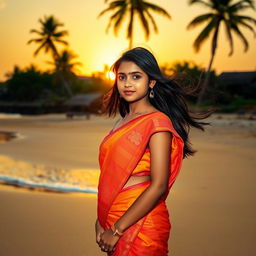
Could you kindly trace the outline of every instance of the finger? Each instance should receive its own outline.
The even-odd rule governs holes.
[[[108,248],[108,252],[112,252],[113,248],[114,247],[110,246]]]
[[[104,253],[105,252],[107,251],[105,246],[103,245],[102,244],[101,249]]]
[[[115,251],[114,248],[111,248],[113,249],[108,252],[112,255],[114,252]]]
[[[106,251],[108,251],[109,253],[111,246],[109,245],[106,246]]]
[[[101,239],[100,234],[98,234],[96,238],[97,243],[99,243]]]

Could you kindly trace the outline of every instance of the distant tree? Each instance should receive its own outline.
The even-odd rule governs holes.
[[[216,52],[219,33],[220,25],[223,24],[225,28],[228,41],[230,45],[230,49],[229,56],[233,54],[233,33],[237,35],[242,41],[244,45],[244,51],[246,52],[249,47],[248,41],[241,31],[239,27],[244,27],[250,30],[254,35],[256,34],[253,26],[251,25],[256,25],[256,19],[248,16],[240,15],[240,12],[247,9],[251,9],[255,10],[254,1],[252,0],[239,0],[235,3],[234,0],[189,0],[189,5],[197,4],[201,4],[204,8],[208,8],[210,12],[198,16],[192,20],[189,24],[187,28],[190,29],[207,22],[207,24],[195,40],[193,45],[196,52],[199,51],[201,46],[211,35],[213,33],[211,49],[211,58],[207,69],[207,73],[200,92],[197,103],[201,104],[202,99],[209,82],[210,74],[211,69]]]
[[[36,100],[44,98],[47,91],[48,92],[53,91],[52,82],[53,75],[46,72],[40,72],[34,64],[23,70],[19,68],[17,73],[17,68],[14,69],[14,72],[10,72],[7,79],[6,83],[6,93],[4,97],[5,100],[18,101],[27,101],[27,102]]]
[[[81,65],[82,65],[81,62],[76,62],[72,61],[76,58],[77,58],[77,55],[75,54],[70,50],[64,49],[60,54],[54,61],[54,63],[50,63],[55,65],[56,72],[61,72],[66,77],[68,77],[70,75],[74,75],[76,70],[76,66]]]
[[[161,69],[163,73],[167,76],[171,76],[173,78],[177,81],[178,81],[181,86],[186,88],[193,94],[188,99],[194,103],[195,101],[198,89],[202,76],[202,75],[205,71],[204,68],[192,61],[189,61],[185,60],[183,61],[177,61],[173,63],[167,63],[161,66]],[[214,79],[214,72],[212,72],[212,76]]]
[[[121,25],[126,17],[129,16],[129,22],[127,30],[127,38],[129,41],[129,48],[132,48],[133,41],[134,23],[135,15],[137,15],[139,19],[142,24],[143,30],[144,30],[146,39],[148,40],[150,34],[150,30],[149,23],[151,22],[153,26],[155,33],[157,33],[158,29],[155,21],[153,17],[149,11],[155,12],[164,16],[168,18],[172,18],[171,17],[168,12],[162,8],[156,5],[146,1],[142,0],[118,0],[110,2],[108,7],[99,14],[99,17],[108,12],[113,12],[113,14],[110,18],[106,31],[108,32],[109,28],[113,25],[115,35],[117,35]],[[110,1],[105,0],[106,3]]]
[[[40,37],[38,38],[29,40],[28,43],[29,44],[33,42],[39,44],[41,44],[40,45],[34,54],[36,56],[39,52],[40,50],[44,49],[46,53],[51,52],[55,63],[57,63],[66,56],[64,56],[60,55],[55,44],[60,43],[66,45],[68,45],[67,41],[63,40],[64,36],[68,35],[68,31],[64,30],[58,30],[60,26],[61,27],[65,25],[64,24],[59,22],[55,17],[51,15],[52,16],[45,16],[44,19],[39,19],[39,21],[41,25],[41,30],[37,30],[33,29],[29,32],[38,34]],[[69,95],[70,96],[72,96],[72,91],[69,84],[66,80],[65,81],[64,75],[60,80],[65,89]],[[60,72],[58,74],[61,76],[64,74]]]
[[[66,30],[59,30],[60,27],[64,26],[64,24],[59,22],[55,17],[51,15],[52,16],[45,16],[44,19],[39,18],[39,22],[41,26],[40,30],[39,30],[34,29],[30,30],[30,33],[34,33],[38,35],[40,37],[32,39],[30,39],[27,43],[29,44],[33,42],[40,45],[34,53],[35,56],[42,50],[44,49],[46,53],[50,52],[52,53],[54,58],[59,56],[58,51],[56,45],[58,43],[65,45],[68,45],[68,42],[64,40],[63,39],[64,36],[68,35],[68,31]]]
[[[58,80],[60,80],[64,85],[66,89],[69,93],[71,95],[72,93],[70,87],[70,83],[72,79],[74,79],[75,75],[76,67],[77,66],[82,64],[80,62],[76,62],[72,61],[78,56],[69,50],[65,49],[59,54],[59,56],[54,59],[54,62],[49,62],[49,63],[54,65],[55,67],[55,72]]]
[[[161,67],[162,71],[167,75],[172,75],[182,73],[188,74],[192,76],[193,77],[197,77],[198,79],[203,71],[204,73],[204,68],[203,68],[192,61],[185,60],[183,61],[177,61],[171,64],[166,64],[162,66]]]
[[[8,72],[4,75],[8,78],[10,78],[16,74],[20,73],[21,72],[21,68],[17,65],[15,65],[13,69],[13,71],[9,72]]]

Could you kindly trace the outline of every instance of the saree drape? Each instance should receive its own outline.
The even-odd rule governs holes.
[[[99,147],[99,156],[100,174],[98,186],[98,201],[97,212],[99,222],[104,229],[108,229],[115,222],[119,219],[136,199],[150,184],[150,182],[145,182],[123,189],[124,185],[131,175],[140,161],[145,151],[150,138],[154,133],[162,131],[168,131],[172,133],[172,142],[171,147],[168,190],[161,198],[153,210],[125,231],[123,236],[119,239],[114,254],[109,254],[116,256],[130,256],[135,255],[139,256],[146,255],[162,256],[167,255],[168,251],[167,244],[171,226],[170,224],[168,211],[165,204],[165,200],[180,170],[183,157],[183,150],[184,144],[180,136],[175,130],[169,117],[161,112],[157,111],[151,113],[145,114],[131,120],[115,130],[113,130],[104,138]]]

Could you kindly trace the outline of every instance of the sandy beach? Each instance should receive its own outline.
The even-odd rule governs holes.
[[[256,208],[255,199],[256,189],[255,182],[256,178],[255,165],[256,127],[255,120],[239,119],[234,115],[220,115],[216,114],[209,120],[213,123],[204,133],[193,130],[191,136],[192,145],[198,150],[195,156],[184,160],[181,172],[170,193],[167,201],[172,227],[169,242],[170,256],[250,256],[256,254],[256,246],[255,242],[256,232]],[[0,184],[0,200],[1,204],[0,219],[0,256],[92,256],[107,255],[102,253],[95,242],[94,225],[96,217],[96,194],[48,192],[42,190],[25,188]],[[74,120],[66,120],[65,115],[57,114],[56,115],[24,116],[13,118],[4,115],[0,117],[0,131],[15,132],[18,137],[0,145],[0,166],[5,162],[6,169],[21,168],[25,165],[70,170],[98,170],[98,148],[101,141],[111,129],[115,120],[94,116],[89,120],[78,118]]]

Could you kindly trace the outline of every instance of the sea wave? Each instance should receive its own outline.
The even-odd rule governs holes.
[[[3,183],[27,187],[35,188],[39,188],[47,190],[53,190],[61,192],[69,192],[92,193],[97,193],[97,186],[99,174],[99,169],[70,169],[53,168],[42,165],[36,164],[32,164],[12,159],[6,156],[0,156],[0,179]]]

